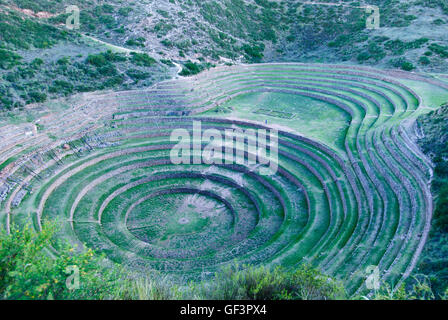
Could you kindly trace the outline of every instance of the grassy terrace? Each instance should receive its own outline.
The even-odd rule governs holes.
[[[442,101],[448,99],[448,86],[434,79],[404,72],[390,72],[358,67],[294,64],[264,64],[215,68],[193,77],[163,82],[145,91],[116,92],[84,100],[75,107],[47,120],[38,135],[13,137],[3,143],[0,155],[4,162],[0,183],[10,186],[0,204],[1,227],[9,228],[11,221],[22,226],[30,222],[38,230],[46,219],[59,221],[62,227],[60,237],[105,253],[109,258],[135,270],[143,271],[155,268],[180,279],[197,280],[236,260],[243,263],[285,266],[291,270],[305,261],[342,280],[350,293],[367,291],[364,284],[366,267],[373,265],[380,267],[382,279],[395,285],[411,273],[425,243],[432,216],[432,199],[428,185],[432,172],[431,164],[414,143],[414,121],[419,115],[437,109]],[[171,130],[181,128],[191,131],[193,120],[202,121],[202,130],[215,129],[221,132],[233,126],[245,129],[277,129],[279,133],[279,170],[272,176],[260,175],[256,167],[234,164],[210,165],[203,162],[195,165],[173,165],[169,157],[174,144],[170,139]],[[33,150],[25,160],[16,139],[23,145],[34,145]],[[38,140],[39,135],[53,135],[56,139]],[[241,150],[245,145],[238,144],[233,148]]]

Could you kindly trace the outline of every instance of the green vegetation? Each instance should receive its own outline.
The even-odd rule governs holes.
[[[41,23],[32,19],[25,18],[20,14],[15,11],[11,10],[4,11],[0,10],[0,48],[17,49],[30,49],[34,48],[45,49],[50,48],[60,41],[74,40],[76,37],[66,31],[47,24]]]
[[[105,266],[103,257],[95,255],[91,249],[79,254],[73,247],[66,244],[53,242],[53,248],[48,247],[55,234],[55,226],[51,224],[46,224],[41,232],[35,232],[29,227],[19,228],[11,227],[11,235],[7,235],[4,231],[0,231],[0,299],[22,300],[71,299],[107,299],[112,297],[117,287],[117,269]],[[66,285],[68,279],[69,284],[76,285],[75,280],[70,281],[69,276],[74,274],[72,266],[76,266],[80,276],[79,289],[74,290]]]
[[[198,74],[202,71],[209,68],[213,67],[210,63],[206,63],[200,64],[202,63],[197,63],[189,61],[185,62],[182,70],[179,74],[182,76],[190,76]]]
[[[149,56],[145,53],[138,53],[132,52],[131,55],[131,60],[134,64],[138,66],[149,67],[156,63],[156,60]]]
[[[180,74],[182,76],[189,76],[194,75],[199,73],[203,70],[201,65],[189,61],[184,64],[184,68],[182,70]]]
[[[139,38],[131,39],[127,40],[125,44],[129,46],[134,46],[145,47],[145,38],[141,37],[137,37]]]
[[[69,245],[55,242],[54,238],[56,231],[55,224],[46,223],[41,232],[35,232],[29,226],[21,229],[12,228],[10,235],[0,230],[0,300],[63,300],[86,299],[90,300],[113,299],[157,300],[180,299],[201,299],[214,300],[233,299],[256,300],[286,299],[301,300],[332,299],[344,297],[343,289],[338,283],[311,267],[303,266],[291,273],[277,267],[272,271],[264,267],[241,266],[230,266],[217,273],[212,281],[205,281],[184,286],[175,285],[167,279],[154,274],[152,278],[143,276],[134,277],[126,274],[116,266],[107,265],[103,257],[96,254],[91,250],[79,251]],[[51,241],[52,247],[48,247]]]
[[[439,55],[443,58],[448,58],[448,46],[444,46],[434,43],[432,43],[428,48],[435,53]]]
[[[0,73],[3,77],[3,82],[0,86],[1,103],[0,109],[10,109],[34,102],[43,102],[50,98],[69,95],[79,92],[84,92],[108,89],[127,89],[129,85],[136,85],[135,80],[141,80],[139,85],[148,86],[157,80],[166,77],[163,73],[164,67],[158,64],[156,60],[146,54],[133,53],[129,56],[124,54],[107,51],[89,55],[85,58],[74,56],[65,56],[55,61],[49,61],[37,58],[29,62],[24,62],[22,58],[15,53],[5,50],[0,50],[0,66],[4,71]]]
[[[375,291],[373,295],[369,297],[362,296],[360,297],[355,297],[355,299],[370,300],[435,300],[435,296],[430,284],[427,278],[419,279],[416,276],[415,278],[409,279],[398,287],[393,289],[388,285],[386,284],[381,287],[380,290]],[[447,292],[440,296],[439,299],[448,300],[448,289]]]
[[[10,69],[15,66],[19,65],[21,60],[22,60],[22,57],[13,52],[8,50],[0,49],[0,68],[3,69]]]
[[[424,6],[432,8],[436,8],[438,7],[442,9],[445,14],[448,14],[448,3],[444,0],[420,0],[416,3],[419,4],[424,5]]]
[[[71,63],[59,67],[48,57],[60,56],[59,45],[72,44],[86,56],[99,54],[105,49],[93,50],[80,34],[85,34],[120,46],[144,50],[148,40],[154,41],[154,36],[165,48],[159,53],[164,56],[168,51],[186,62],[193,56],[217,60],[221,57],[253,63],[269,60],[282,61],[311,61],[315,58],[314,51],[319,49],[319,61],[350,61],[355,63],[397,68],[409,71],[417,69],[442,70],[447,62],[448,52],[446,43],[432,41],[431,34],[410,40],[399,36],[391,38],[366,29],[367,12],[355,6],[349,7],[320,6],[290,2],[259,1],[249,2],[244,0],[171,2],[162,8],[156,5],[152,25],[137,29],[136,33],[127,28],[130,21],[144,21],[148,15],[143,4],[133,1],[126,3],[116,0],[103,4],[98,4],[88,0],[57,1],[4,0],[0,6],[0,81],[1,109],[11,109],[32,103],[79,92],[107,89],[128,89],[151,85],[157,79],[163,78],[163,68],[156,68],[157,62],[143,53],[134,54],[129,61],[138,68],[122,61],[113,61],[103,68],[92,68],[80,58],[69,56]],[[412,7],[397,0],[381,0],[377,3],[381,10],[381,26],[398,28],[410,26],[417,17],[406,13]],[[66,5],[77,5],[81,10],[81,30],[69,31],[63,27],[68,15],[65,11]],[[181,73],[186,76],[196,74],[209,66],[202,64],[195,65],[187,63]],[[423,0],[417,2],[417,6],[446,9],[446,3],[438,0]],[[29,49],[38,50],[34,55],[44,63],[31,65],[29,57],[26,53]],[[44,15],[40,18],[14,10],[13,6]],[[443,26],[444,19],[437,18],[430,28]],[[425,55],[434,54],[431,59],[414,54],[426,49]],[[70,82],[72,87],[58,83],[52,83],[56,80]],[[80,74],[80,81],[74,80],[72,74]],[[199,12],[197,17],[191,16],[190,12]],[[143,70],[147,66],[158,70]]]
[[[134,48],[145,48],[148,38],[161,42],[170,53],[179,52],[179,57],[188,59],[197,54],[216,60],[222,57],[238,60],[242,57],[245,62],[259,62],[267,60],[286,61],[309,61],[315,50],[324,50],[319,59],[327,61],[350,61],[356,63],[387,66],[390,55],[405,59],[422,70],[445,66],[445,43],[433,43],[430,30],[434,26],[438,28],[444,25],[443,16],[434,17],[432,25],[427,25],[426,37],[415,39],[402,35],[390,38],[371,30],[366,29],[366,20],[369,15],[356,1],[349,6],[340,7],[308,4],[304,5],[298,2],[259,0],[255,1],[235,0],[216,1],[212,0],[194,0],[180,3],[175,1],[163,2],[155,6],[152,14],[145,8],[145,4],[132,0],[126,3],[116,0],[101,4],[86,0],[66,1],[36,3],[28,0],[5,0],[4,3],[13,4],[19,8],[30,9],[36,12],[50,12],[50,17],[43,19],[25,19],[33,25],[31,34],[10,28],[20,28],[14,20],[20,21],[22,15],[12,10],[13,15],[4,18],[13,20],[3,25],[11,30],[4,35],[18,46],[36,41],[35,47],[50,47],[59,41],[67,40],[72,41],[76,40],[76,36],[59,27],[69,16],[63,11],[67,5],[78,5],[81,10],[81,27],[80,32],[122,46]],[[417,18],[415,11],[431,8],[441,8],[441,12],[446,12],[446,3],[442,0],[421,0],[411,4],[396,0],[379,0],[374,4],[380,7],[381,15],[381,27],[408,28]],[[413,53],[432,45],[436,52],[441,52],[440,59],[420,63]],[[129,22],[144,21],[151,15],[153,22],[148,26],[137,27],[137,32],[128,29]],[[23,34],[16,39],[7,35]]]
[[[394,59],[390,61],[391,65],[396,68],[399,68],[406,71],[411,71],[416,68],[415,67],[412,63],[404,58],[397,58],[399,59]]]
[[[244,266],[240,271],[238,266],[228,266],[215,275],[215,278],[211,281],[198,286],[201,297],[213,300],[326,300],[341,299],[345,298],[345,293],[343,287],[336,281],[324,275],[317,270],[303,264],[293,271],[287,271],[280,267],[270,270],[265,267],[258,267]]]
[[[92,300],[174,300],[178,299],[217,300],[320,300],[347,299],[346,294],[341,284],[308,265],[301,265],[293,271],[287,271],[281,267],[270,269],[262,266],[258,267],[236,264],[225,267],[214,275],[212,279],[186,285],[180,285],[167,278],[154,273],[144,276],[131,275],[105,261],[103,256],[99,256],[91,250],[78,250],[67,244],[55,242],[54,237],[57,229],[55,224],[46,223],[41,232],[35,232],[29,226],[21,229],[12,228],[10,235],[0,230],[0,300],[75,300],[79,299]],[[386,284],[371,296],[356,296],[351,299],[390,300],[431,300],[435,298],[429,283],[425,280],[412,279],[395,290]],[[446,299],[448,292],[440,297]]]
[[[433,289],[437,297],[441,297],[448,286],[448,248],[447,244],[448,236],[448,133],[448,104],[438,110],[419,118],[419,123],[424,133],[424,137],[419,140],[419,144],[423,151],[431,157],[435,166],[432,187],[432,191],[435,197],[435,208],[431,234],[425,250],[423,253],[419,267],[420,272],[428,275]]]

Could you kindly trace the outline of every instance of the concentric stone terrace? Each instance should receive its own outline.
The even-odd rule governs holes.
[[[448,100],[448,85],[431,78],[400,72],[388,72],[356,67],[290,64],[266,64],[215,68],[196,77],[165,82],[145,91],[122,92],[86,98],[63,114],[39,120],[40,132],[23,126],[17,134],[3,135],[0,148],[1,169],[0,204],[2,226],[8,230],[12,222],[21,226],[30,222],[39,230],[44,220],[56,220],[61,226],[60,238],[106,253],[108,258],[140,272],[155,269],[186,279],[199,279],[236,260],[244,264],[282,265],[290,269],[305,262],[318,266],[325,272],[343,280],[349,292],[365,289],[364,282],[367,266],[378,266],[383,280],[394,284],[410,274],[425,243],[432,215],[432,200],[429,188],[431,165],[413,141],[416,131],[414,119],[423,112],[428,112]],[[175,144],[169,137],[174,129],[193,130],[193,121],[201,121],[202,130],[213,129],[221,131],[230,128],[278,130],[278,169],[274,175],[261,175],[255,167],[236,164],[173,164],[169,154]],[[11,132],[10,127],[2,127],[2,132]]]

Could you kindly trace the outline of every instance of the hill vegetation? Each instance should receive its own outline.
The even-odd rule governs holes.
[[[448,286],[448,219],[448,104],[443,107],[420,118],[419,123],[424,135],[419,141],[419,145],[426,154],[431,157],[435,167],[432,185],[432,191],[435,196],[435,210],[432,225],[433,225],[430,238],[423,253],[418,271],[429,276],[433,290],[438,297],[443,295],[445,290]]]
[[[147,300],[199,299],[214,300],[274,300],[278,299],[289,300],[332,299],[344,297],[343,288],[334,280],[322,274],[317,270],[307,266],[300,267],[292,273],[279,268],[272,270],[262,267],[245,266],[241,268],[236,264],[217,273],[214,281],[181,286],[155,273],[145,277],[129,274],[116,265],[111,265],[104,261],[104,257],[89,250],[82,252],[66,243],[54,241],[54,236],[57,231],[56,224],[46,223],[41,232],[35,232],[29,227],[18,229],[12,228],[10,235],[0,230],[0,300],[71,300],[75,299],[100,300],[120,299]],[[48,253],[48,242],[54,243],[52,249],[56,254]]]
[[[412,71],[441,71],[448,67],[448,40],[444,31],[448,23],[446,2],[441,0],[415,0],[411,1],[389,0],[378,0],[368,3],[380,7],[381,28],[377,30],[366,29],[366,21],[369,15],[361,4],[355,1],[335,1],[340,6],[334,6],[285,1],[251,0],[227,0],[218,2],[213,0],[113,1],[101,2],[85,0],[69,1],[57,1],[0,0],[0,92],[2,97],[0,108],[12,108],[72,93],[108,89],[130,89],[150,85],[163,78],[173,60],[185,65],[181,75],[187,76],[219,63],[286,61],[307,62],[346,62]],[[149,70],[121,61],[106,69],[96,70],[85,63],[86,56],[107,51],[107,47],[87,41],[85,35],[130,51],[142,51],[164,63],[157,63]],[[72,31],[63,27],[69,15],[64,10],[69,5],[77,5],[80,9],[80,29]],[[72,54],[60,48],[71,44]],[[68,62],[64,65],[56,63],[61,58]],[[415,25],[419,25],[418,32],[412,32]]]

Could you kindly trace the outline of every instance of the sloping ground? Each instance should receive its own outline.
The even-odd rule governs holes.
[[[429,156],[434,164],[434,176],[432,180],[432,190],[434,197],[435,207],[431,233],[429,239],[421,256],[420,262],[416,273],[422,273],[428,276],[431,282],[431,286],[437,297],[442,297],[447,287],[448,277],[447,243],[448,231],[448,128],[448,106],[446,103],[445,106],[433,112],[420,116],[418,122],[422,133],[419,138],[418,142],[423,152]]]
[[[19,108],[31,103],[40,103],[60,97],[82,92],[93,92],[106,89],[123,90],[146,88],[175,72],[173,62],[186,66],[184,75],[218,64],[229,64],[245,62],[304,62],[347,63],[425,72],[445,72],[448,67],[447,5],[445,0],[378,0],[362,3],[338,0],[328,1],[206,0],[177,1],[171,0],[138,0],[100,2],[88,0],[32,1],[28,0],[0,0],[0,110]],[[65,27],[70,14],[65,10],[74,4],[80,8],[80,29],[71,30]],[[124,55],[132,52],[146,53],[157,60],[149,71],[143,61],[137,61]],[[366,5],[378,5],[380,12],[380,29],[371,29],[368,23],[373,15],[367,11]],[[123,54],[103,63],[91,63],[90,55],[104,54],[107,49]],[[196,71],[187,69],[192,65]]]
[[[45,219],[58,220],[62,228],[60,236],[80,245],[84,243],[132,269],[142,271],[155,268],[184,279],[206,277],[223,265],[237,261],[252,264],[280,264],[292,268],[305,261],[318,266],[325,272],[343,280],[349,293],[365,291],[364,280],[367,266],[379,266],[382,280],[396,284],[408,276],[414,268],[425,243],[430,227],[433,208],[429,184],[432,174],[431,163],[415,144],[415,118],[436,108],[448,97],[448,87],[434,78],[403,72],[390,72],[350,66],[295,64],[262,64],[215,68],[195,77],[163,82],[146,91],[118,92],[84,99],[75,107],[41,120],[37,133],[3,134],[1,151],[0,222],[7,230],[12,222],[21,225],[31,222],[38,230]],[[193,130],[193,120],[201,121],[201,130],[214,129],[220,132],[230,128],[278,130],[279,158],[276,174],[268,176],[259,174],[260,165],[208,164],[204,159],[196,164],[174,165],[170,159],[170,152],[175,145],[169,138],[174,129]],[[229,147],[234,152],[243,148],[243,143]],[[2,132],[11,132],[9,127],[1,127]],[[247,149],[243,156],[251,155],[253,151]]]

